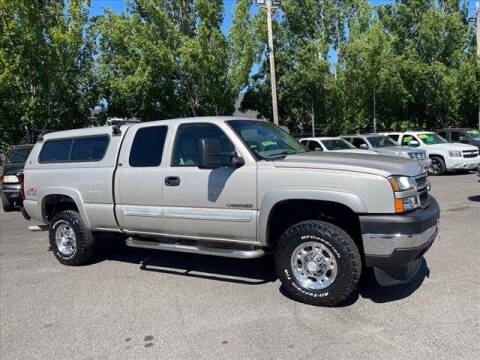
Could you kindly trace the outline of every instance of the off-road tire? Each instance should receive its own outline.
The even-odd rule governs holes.
[[[299,223],[286,230],[276,244],[274,256],[276,271],[285,291],[291,298],[304,303],[320,306],[335,306],[340,304],[344,301],[355,291],[361,275],[362,263],[358,248],[350,236],[339,227],[324,221],[311,220]],[[308,242],[318,242],[328,248],[335,257],[337,268],[337,273],[334,281],[324,289],[310,289],[302,286],[297,280],[293,273],[291,262],[292,254],[299,245]]]
[[[430,168],[429,169],[429,174],[433,176],[440,176],[445,174],[447,170],[446,171],[446,167],[444,159],[440,157],[436,156],[431,156],[432,164]]]
[[[12,201],[11,201],[4,196],[2,194],[2,207],[5,212],[10,212],[15,210],[14,202]]]
[[[57,260],[64,265],[75,266],[83,264],[90,260],[94,252],[96,243],[93,235],[85,226],[79,212],[69,210],[67,211],[61,211],[55,215],[51,223],[49,231],[49,238],[51,247]],[[56,241],[56,231],[58,226],[67,223],[75,233],[75,239],[76,245],[73,254],[69,255],[68,256],[59,251]]]

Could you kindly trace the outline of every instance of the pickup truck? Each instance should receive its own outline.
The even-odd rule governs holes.
[[[56,258],[64,265],[79,265],[91,259],[100,232],[117,232],[132,247],[184,252],[249,259],[272,253],[278,276],[286,292],[296,300],[315,305],[334,306],[346,300],[356,288],[363,269],[371,267],[380,285],[393,285],[410,281],[420,267],[422,257],[437,236],[440,211],[437,202],[430,196],[427,175],[418,161],[397,157],[310,151],[283,130],[269,122],[230,117],[203,117],[147,122],[133,125],[111,126],[65,131],[47,134],[36,144],[27,161],[24,172],[24,213],[36,221],[50,226],[49,239]]]

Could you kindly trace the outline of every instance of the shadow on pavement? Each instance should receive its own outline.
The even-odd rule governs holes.
[[[475,202],[480,202],[480,195],[476,195],[474,196],[470,196],[469,195],[468,200]]]
[[[124,245],[122,237],[113,235],[102,236],[97,257],[90,264],[109,260],[138,264],[141,270],[160,273],[248,285],[259,285],[277,281],[272,256],[266,256],[262,258],[247,260],[192,254],[165,251],[131,248]],[[382,303],[396,301],[408,297],[421,286],[425,278],[429,276],[429,270],[424,258],[420,268],[414,279],[407,284],[387,287],[380,286],[376,281],[372,270],[368,269],[363,273],[357,291],[338,307],[347,307],[354,304],[360,297],[369,299],[376,303]],[[280,293],[289,298],[289,296],[280,285]]]

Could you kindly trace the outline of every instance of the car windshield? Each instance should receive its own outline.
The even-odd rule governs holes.
[[[307,148],[281,128],[271,123],[263,121],[239,120],[232,120],[227,122],[247,145],[255,155],[262,159],[272,159],[292,154],[307,152]]]
[[[9,151],[7,155],[7,161],[10,163],[25,163],[32,148],[30,147],[23,147],[21,148],[15,148]]]
[[[437,134],[433,133],[426,133],[422,134],[419,134],[418,137],[427,145],[431,145],[438,144],[447,143],[447,139],[446,141],[444,138]]]
[[[399,144],[391,138],[387,136],[371,136],[367,138],[371,144],[374,148],[381,148],[386,147],[399,146]]]
[[[356,149],[355,147],[345,140],[343,139],[330,139],[328,140],[322,140],[322,142],[327,149],[328,150],[332,151],[339,150]]]
[[[467,130],[467,132],[470,136],[471,138],[475,140],[480,141],[480,131],[475,129],[470,129],[472,130]]]

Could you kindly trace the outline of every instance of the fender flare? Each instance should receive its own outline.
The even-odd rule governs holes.
[[[38,213],[41,214],[42,218],[45,223],[48,223],[45,214],[44,210],[44,206],[45,198],[50,195],[64,195],[72,198],[78,209],[84,223],[87,229],[90,229],[90,223],[86,214],[83,199],[79,191],[71,188],[61,187],[47,187],[40,191],[38,196],[39,200],[37,204],[38,208]]]
[[[290,200],[308,200],[327,201],[340,204],[345,206],[352,210],[355,213],[368,213],[367,209],[361,198],[357,195],[347,191],[335,189],[328,189],[291,188],[287,189],[280,189],[268,192],[263,199],[258,215],[258,236],[259,242],[265,245],[268,245],[267,233],[268,229],[268,224],[270,220],[270,215],[274,206],[282,202]]]

